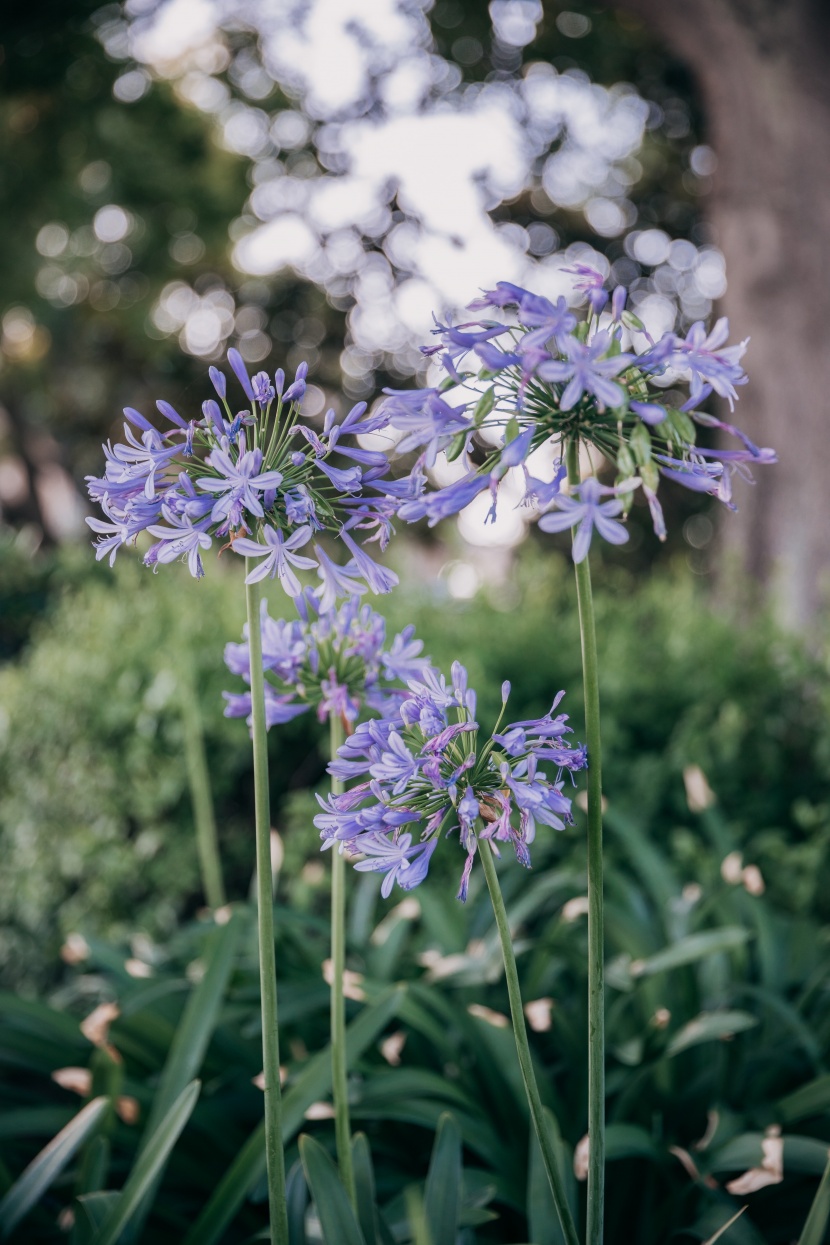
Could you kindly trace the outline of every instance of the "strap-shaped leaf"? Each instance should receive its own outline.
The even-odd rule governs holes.
[[[432,1245],[456,1245],[461,1196],[462,1163],[461,1158],[461,1132],[451,1113],[444,1113],[440,1118],[430,1161],[425,1190],[424,1206],[427,1225]]]
[[[799,1240],[799,1245],[822,1245],[825,1239],[825,1234],[830,1214],[830,1154],[828,1154],[828,1161]]]
[[[735,926],[728,926],[717,929],[702,931],[688,935],[669,946],[644,959],[638,961],[632,967],[632,974],[636,977],[649,976],[690,964],[718,953],[736,949],[745,945],[751,935],[746,928]]]
[[[93,1245],[96,1235],[117,1202],[120,1195],[117,1191],[95,1191],[78,1196],[75,1223],[72,1235],[72,1245]]]
[[[94,1238],[94,1245],[115,1245],[161,1171],[195,1107],[202,1084],[196,1080],[185,1088],[156,1129],[134,1166],[116,1202],[112,1207]]]
[[[366,1245],[366,1241],[333,1162],[321,1145],[308,1135],[302,1135],[299,1142],[300,1154],[307,1181],[316,1206],[325,1245]]]
[[[260,1124],[248,1139],[227,1171],[184,1240],[183,1245],[216,1245],[235,1216],[250,1190],[265,1173],[264,1127]],[[331,1048],[326,1047],[309,1061],[283,1099],[283,1142],[288,1142],[301,1126],[305,1112],[312,1103],[325,1097],[331,1090]],[[405,996],[404,988],[396,987],[365,1008],[348,1027],[346,1035],[347,1066],[351,1066],[378,1036],[397,1013]]]
[[[529,1165],[527,1195],[527,1212],[529,1236],[534,1245],[564,1245],[565,1238],[555,1207],[538,1140],[532,1127],[530,1133]],[[562,1139],[557,1122],[552,1112],[544,1108],[545,1122],[556,1152],[560,1173],[572,1214],[576,1213],[576,1192],[570,1153]]]
[[[744,1206],[716,1231],[703,1245],[713,1245],[720,1240],[730,1227],[743,1215],[748,1207]]]
[[[368,1245],[381,1245],[379,1220],[376,1202],[376,1189],[370,1148],[365,1133],[356,1133],[352,1140],[352,1154],[356,1191],[358,1222]]]
[[[666,1053],[670,1057],[699,1044],[714,1040],[730,1037],[734,1034],[752,1027],[758,1023],[757,1018],[746,1012],[734,1010],[715,1012],[703,1012],[680,1029],[670,1041]]]
[[[107,1097],[99,1097],[87,1104],[36,1156],[8,1191],[0,1204],[0,1234],[5,1238],[36,1203],[44,1192],[48,1189],[87,1138],[97,1126],[108,1105]]]
[[[239,914],[234,914],[226,925],[219,927],[212,933],[204,975],[189,997],[171,1045],[153,1100],[138,1152],[138,1159],[144,1154],[161,1121],[184,1089],[199,1073],[222,1006],[233,965],[243,922]],[[127,1241],[136,1240],[151,1205],[155,1188],[153,1184],[147,1188],[145,1202],[134,1215],[127,1233]],[[160,1167],[154,1184],[160,1179],[162,1172]]]
[[[301,1162],[297,1160],[289,1170],[286,1180],[286,1192],[288,1227],[288,1245],[306,1245],[305,1216],[309,1200],[308,1189]]]

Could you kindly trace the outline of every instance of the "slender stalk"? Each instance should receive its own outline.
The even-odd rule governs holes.
[[[589,561],[587,557],[575,567],[581,638],[587,746],[588,750],[587,791],[588,939],[589,1028],[588,1037],[589,1074],[588,1087],[588,1124],[589,1146],[587,1188],[587,1245],[601,1245],[603,1236],[605,1177],[605,1045],[603,877],[601,743],[596,635]],[[572,486],[580,482],[578,442],[570,441],[566,455],[569,482]]]
[[[496,871],[492,846],[488,841],[480,842],[480,855],[495,916],[503,956],[515,1042],[533,1124],[540,1147],[556,1210],[567,1245],[579,1245],[579,1240],[566,1197],[552,1140],[545,1123],[543,1108],[535,1075],[529,1046],[513,944],[507,914]]]
[[[346,862],[336,843],[331,852],[332,865],[331,917],[332,981],[330,1012],[333,1099],[335,1114],[336,1149],[341,1179],[352,1203],[356,1208],[356,1190],[352,1154],[348,1096],[345,1024],[344,976],[345,968],[345,930]],[[330,732],[330,753],[333,760],[344,737],[343,724],[338,714],[332,711],[329,716]],[[339,794],[343,789],[343,782],[332,777],[332,793]]]
[[[260,618],[261,584],[255,583],[246,586],[249,637],[255,801],[258,923],[262,1020],[263,1061],[265,1090],[265,1134],[271,1234],[274,1245],[288,1245],[288,1226],[285,1187],[285,1167],[282,1140],[282,1116],[274,927],[272,870],[271,866],[269,782]],[[257,563],[246,558],[246,569],[249,574]]]
[[[197,696],[191,654],[186,652],[181,655],[179,683],[186,761],[203,890],[209,907],[215,910],[227,903],[218,844],[216,824],[200,709]]]

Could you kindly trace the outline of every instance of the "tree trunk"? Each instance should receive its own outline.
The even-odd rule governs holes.
[[[736,488],[740,513],[723,526],[725,548],[770,597],[782,622],[803,629],[830,595],[830,155],[830,6],[823,0],[613,0],[614,5],[635,13],[662,35],[673,53],[688,65],[699,84],[710,143],[719,159],[707,212],[714,240],[726,257],[728,285],[722,309],[730,318],[733,340],[751,336],[745,361],[750,380],[742,391],[736,420],[759,445],[776,448],[780,464],[757,470],[755,488]]]

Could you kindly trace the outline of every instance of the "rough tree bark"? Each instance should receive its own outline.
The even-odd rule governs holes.
[[[674,55],[687,64],[697,81],[708,126],[707,138],[719,160],[706,210],[714,240],[726,255],[728,286],[722,309],[730,318],[733,338],[752,336],[745,361],[751,382],[742,389],[738,422],[758,444],[776,447],[780,465],[757,471],[755,489],[740,489],[740,513],[725,527],[724,542],[747,574],[764,587],[783,623],[803,629],[830,598],[830,188],[830,3],[826,0],[608,0],[613,6],[637,15],[662,37]]]

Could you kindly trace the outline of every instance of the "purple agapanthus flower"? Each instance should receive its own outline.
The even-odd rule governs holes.
[[[338,426],[333,411],[326,418],[322,435],[302,421],[300,403],[306,384],[307,364],[301,363],[288,390],[280,368],[272,380],[264,370],[251,377],[239,351],[231,348],[227,360],[248,405],[235,413],[225,374],[214,366],[208,372],[216,396],[201,403],[201,417],[186,419],[169,403],[160,399],[156,405],[167,426],[160,431],[140,412],[127,406],[124,442],[104,446],[106,464],[103,477],[87,477],[89,496],[104,509],[104,518],[89,520],[96,537],[96,557],[114,559],[120,547],[146,532],[157,539],[143,559],[153,568],[183,555],[196,578],[205,573],[201,556],[215,538],[262,563],[249,576],[248,583],[272,574],[295,596],[302,590],[295,570],[318,570],[326,585],[327,602],[367,590],[386,593],[396,580],[349,540],[349,568],[341,568],[316,545],[301,556],[295,551],[308,542],[309,531],[328,533],[336,542],[344,528],[369,528],[385,547],[399,498],[384,485],[389,468],[384,455],[345,443],[363,426],[366,406],[358,403]],[[388,425],[385,415],[369,419],[375,431]],[[313,448],[313,453],[297,449],[296,432]]]
[[[459,512],[488,488],[493,501],[483,521],[494,521],[505,482],[521,467],[526,484],[519,506],[548,511],[540,526],[550,532],[580,523],[572,555],[584,559],[594,529],[611,542],[624,543],[627,531],[616,519],[623,509],[617,497],[642,487],[657,538],[666,539],[666,525],[658,490],[663,479],[709,494],[733,510],[732,486],[735,475],[751,480],[749,464],[775,462],[774,450],[758,448],[742,431],[699,408],[713,392],[734,404],[746,377],[741,362],[747,343],[727,345],[728,325],[722,318],[708,334],[702,324],[693,325],[684,338],[668,331],[656,342],[628,304],[628,291],[617,285],[609,308],[603,273],[584,263],[561,269],[575,276],[575,288],[587,296],[588,310],[580,321],[563,295],[555,302],[510,282],[502,282],[469,305],[473,309],[506,310],[507,323],[485,320],[458,328],[441,324],[436,328],[453,366],[443,361],[452,385],[394,395],[395,404],[419,430],[400,442],[405,450],[427,446],[404,479],[392,482],[387,495],[398,499],[397,515],[408,523],[424,519],[432,526]],[[566,499],[560,491],[569,447],[589,449],[592,461],[616,467],[616,491],[606,502],[599,479],[592,475]],[[446,487],[432,487],[428,476],[441,449],[467,467],[461,478]],[[716,429],[740,440],[747,452],[697,448],[695,423]],[[527,465],[531,452],[550,444],[558,463],[553,481],[537,479]],[[692,391],[689,400],[673,407],[667,381],[685,373]],[[471,352],[484,367],[477,373],[457,371],[456,364],[463,352]],[[454,387],[465,405],[452,408],[445,391]],[[428,394],[443,418],[426,411]],[[453,411],[464,411],[464,421],[449,422]],[[705,467],[709,458],[724,468]],[[511,431],[496,449],[506,427]]]
[[[617,545],[625,543],[629,538],[626,528],[615,519],[623,510],[623,503],[617,494],[617,490],[600,485],[596,479],[589,477],[573,490],[573,496],[560,494],[553,500],[557,509],[546,513],[539,520],[539,526],[542,530],[553,533],[562,532],[579,524],[573,545],[573,558],[576,563],[583,561],[589,550],[594,529],[606,540]],[[609,496],[611,500],[601,501],[602,496]]]
[[[278,576],[281,584],[289,596],[296,597],[302,593],[302,587],[290,564],[302,569],[314,569],[317,565],[316,560],[297,554],[296,550],[306,545],[311,536],[311,527],[306,525],[297,529],[286,539],[280,530],[270,527],[265,528],[263,534],[266,542],[264,546],[246,538],[237,538],[232,545],[235,552],[243,556],[263,559],[259,564],[246,578],[246,583],[253,583],[268,577]]]
[[[266,681],[266,718],[268,726],[287,721],[313,705],[321,722],[334,713],[351,729],[363,707],[379,712],[395,712],[407,695],[401,674],[424,673],[430,669],[429,659],[421,655],[423,643],[415,638],[411,625],[386,645],[386,621],[355,595],[335,609],[324,610],[320,594],[308,589],[294,600],[299,616],[291,621],[273,619],[262,601],[260,619],[262,663]],[[362,723],[347,745],[359,750],[364,737],[372,739],[373,759],[379,760],[383,751],[395,755],[397,747],[388,730],[378,733],[377,723]],[[250,649],[246,624],[242,644],[230,643],[225,647],[225,663],[230,672],[250,684]],[[225,693],[227,717],[250,716],[250,693]]]
[[[622,387],[611,380],[629,365],[634,356],[626,353],[610,354],[611,337],[606,331],[596,335],[590,343],[583,343],[574,338],[567,338],[563,344],[566,360],[553,360],[541,363],[536,372],[542,379],[557,382],[568,382],[561,396],[560,410],[570,411],[585,394],[592,394],[601,405],[613,408],[623,405],[625,397]]]
[[[455,834],[465,855],[458,898],[466,899],[475,854],[482,841],[511,843],[518,861],[528,867],[537,823],[561,829],[570,822],[570,801],[563,793],[562,771],[576,772],[588,763],[585,748],[571,748],[565,737],[570,731],[565,714],[553,716],[562,694],[543,718],[510,725],[483,740],[475,717],[476,697],[463,666],[455,662],[450,683],[432,668],[408,680],[409,695],[392,716],[361,724],[332,761],[330,774],[345,781],[358,780],[356,788],[329,798],[315,820],[325,847],[334,842],[364,857],[355,868],[386,873],[382,893],[387,898],[396,880],[405,890],[422,883],[439,838]],[[553,779],[542,771],[542,762],[556,766]],[[503,685],[503,716],[510,685]]]

